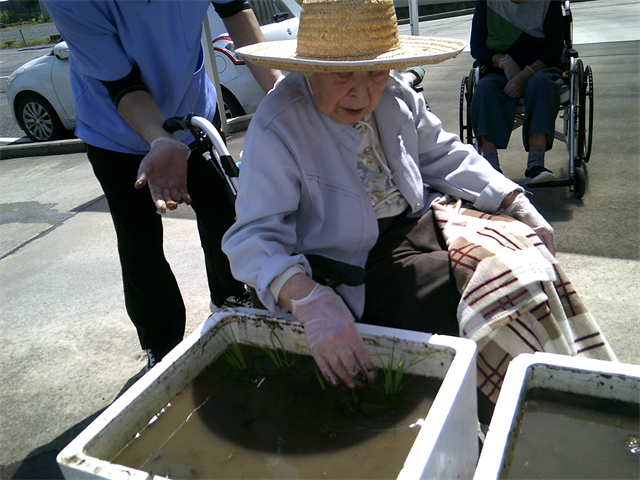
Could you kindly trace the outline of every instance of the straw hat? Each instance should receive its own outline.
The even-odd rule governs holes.
[[[400,69],[413,66],[439,63],[460,53],[466,44],[460,41],[438,38],[399,35],[393,0],[303,0],[297,40],[266,42],[238,48],[237,53],[244,59],[260,66],[298,72],[323,72]]]

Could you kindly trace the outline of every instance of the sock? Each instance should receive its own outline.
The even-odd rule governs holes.
[[[482,156],[490,163],[493,168],[499,171],[500,171],[499,161],[497,149],[493,149],[495,150],[483,151]]]
[[[529,149],[527,165],[527,169],[531,169],[534,166],[544,166],[544,158],[546,150],[546,146],[532,145]]]

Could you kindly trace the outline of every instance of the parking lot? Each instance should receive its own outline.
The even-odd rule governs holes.
[[[60,155],[41,155],[0,161],[0,329],[2,333],[0,419],[0,478],[61,478],[54,456],[125,389],[146,364],[146,356],[139,346],[134,329],[125,312],[115,238],[106,203],[84,153]],[[601,1],[575,3],[575,30],[575,43],[583,61],[593,68],[595,91],[593,158],[587,166],[588,188],[583,200],[577,200],[567,188],[535,189],[532,201],[556,228],[558,258],[622,362],[640,364],[640,136],[640,33],[638,29],[638,3],[634,1],[609,2]],[[189,334],[209,316],[205,269],[192,210],[186,206],[168,214],[165,223],[166,252],[185,298]],[[427,68],[423,91],[431,108],[442,119],[445,130],[457,132],[460,82],[473,63],[468,52],[463,52],[458,58]],[[421,23],[422,34],[468,39],[469,15]],[[525,158],[518,130],[512,137],[510,147],[501,157],[504,173],[518,182],[524,181]],[[568,155],[560,141],[548,155],[549,167],[558,174],[567,169]],[[242,147],[243,132],[229,138],[230,151],[236,160]]]

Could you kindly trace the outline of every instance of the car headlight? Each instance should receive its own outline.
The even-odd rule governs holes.
[[[25,72],[25,69],[22,67],[20,67],[8,76],[6,81],[7,83],[7,88],[15,78]]]

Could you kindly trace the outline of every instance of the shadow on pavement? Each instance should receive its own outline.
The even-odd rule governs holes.
[[[65,447],[76,437],[108,407],[105,407],[86,418],[61,434],[48,444],[41,446],[30,452],[24,460],[7,465],[0,466],[0,480],[31,480],[54,479],[65,479],[57,463],[56,458],[60,451]],[[128,380],[114,399],[114,401],[118,398],[127,390],[139,379],[144,375],[146,367],[133,376]]]

